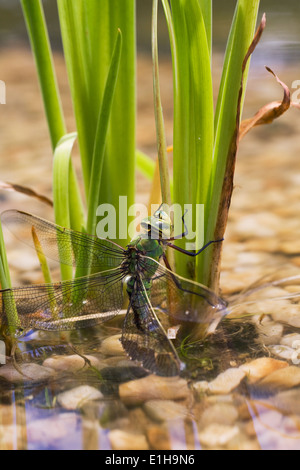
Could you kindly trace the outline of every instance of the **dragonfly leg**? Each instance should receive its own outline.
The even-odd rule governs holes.
[[[214,240],[210,241],[203,246],[199,251],[195,252],[191,252],[182,248],[179,247],[171,243],[167,242],[166,245],[180,252],[189,256],[193,256],[193,257],[197,256],[202,252],[209,246],[214,243],[220,243],[225,240],[223,239],[219,239],[221,240]]]
[[[205,300],[209,305],[214,306],[206,297],[205,295],[202,295],[189,290],[182,287],[178,279],[174,275],[167,258],[164,252],[163,257],[163,259],[166,265],[166,266],[170,272],[170,273],[172,276],[172,278],[178,288],[182,291],[193,294],[197,295]]]

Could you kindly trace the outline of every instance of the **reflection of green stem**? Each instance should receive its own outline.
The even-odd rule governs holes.
[[[41,245],[34,227],[32,227],[32,236],[35,248],[41,267],[44,279],[46,284],[49,284],[48,289],[47,289],[50,307],[52,314],[53,320],[58,320],[55,296],[54,289],[52,285],[52,280],[50,270],[45,256],[42,249]]]

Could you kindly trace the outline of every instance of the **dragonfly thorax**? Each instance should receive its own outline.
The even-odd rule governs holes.
[[[148,256],[146,257],[152,258],[158,262],[164,253],[163,247],[158,240],[154,240],[149,238],[145,238],[140,235],[133,239],[128,246],[128,252],[130,252],[130,256],[134,262],[138,261],[141,256],[143,257]]]

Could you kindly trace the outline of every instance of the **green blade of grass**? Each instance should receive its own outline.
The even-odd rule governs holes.
[[[239,0],[236,9],[228,42],[220,88],[215,118],[215,141],[213,167],[210,190],[209,217],[206,228],[206,240],[213,240],[218,214],[222,188],[222,183],[224,178],[229,150],[236,126],[236,116],[238,100],[242,77],[242,65],[254,35],[259,5],[259,0]],[[209,279],[209,273],[211,270],[211,262],[212,250],[207,250],[199,261],[198,270],[198,280],[206,285],[212,283],[218,285],[215,281]],[[249,62],[244,74],[244,94],[249,68]],[[243,106],[243,98],[241,104],[241,111]]]
[[[125,245],[129,242],[128,235],[119,221],[120,217],[118,213],[119,203],[119,196],[127,196],[127,206],[130,207],[135,202],[135,174],[136,128],[136,33],[135,0],[109,0],[110,57],[112,52],[115,40],[115,31],[119,28],[122,32],[122,53],[119,68],[119,77],[116,84],[114,99],[112,105],[110,121],[107,138],[107,143],[103,168],[103,179],[100,190],[99,204],[106,203],[112,204],[115,208],[117,213],[117,237],[116,242]]]
[[[74,170],[71,161],[71,155],[74,143],[77,137],[77,133],[71,133],[63,137],[59,142],[54,152],[53,169],[53,192],[55,219],[56,224],[66,228],[71,228],[74,230],[81,231],[84,224],[83,208],[81,199],[78,199],[78,192],[77,181],[74,174]],[[61,263],[61,274],[63,280],[71,279],[73,274],[72,267]]]
[[[205,25],[207,36],[207,40],[209,51],[210,58],[212,55],[212,0],[199,0],[199,2],[201,9]]]
[[[20,321],[18,315],[14,299],[12,292],[9,290],[11,287],[11,282],[6,252],[1,223],[0,224],[0,274],[1,290],[8,289],[6,292],[2,292],[3,307],[4,307],[7,318],[9,333],[14,336],[16,330],[20,325]]]
[[[158,0],[153,0],[152,23],[152,49],[153,71],[153,81],[154,105],[156,128],[158,156],[160,175],[162,202],[171,206],[172,202],[171,199],[169,175],[169,169],[167,155],[167,148],[162,107],[161,97],[160,92],[159,75],[158,52],[157,15],[158,15]]]
[[[91,234],[96,234],[96,215],[98,203],[98,197],[100,190],[103,165],[107,133],[114,94],[118,73],[122,47],[122,35],[120,29],[117,34],[117,37],[109,71],[108,74],[102,102],[98,120],[95,143],[94,142],[93,160],[91,178],[91,183],[89,193],[87,228],[87,232]]]
[[[139,150],[137,150],[136,153],[136,162],[137,168],[143,176],[145,176],[150,182],[153,179],[155,170],[155,163],[153,159],[151,158],[146,154]]]
[[[92,162],[93,146],[96,126],[95,113],[92,109],[90,93],[88,81],[87,64],[88,56],[84,48],[87,43],[84,34],[85,24],[84,5],[82,0],[57,0],[58,9],[64,52],[68,74],[73,105],[76,121],[80,151],[86,200],[88,197]]]
[[[48,34],[41,0],[21,0],[24,15],[37,69],[49,128],[53,150],[61,137],[66,133],[66,129],[64,119],[54,68],[52,56]]]
[[[173,133],[174,157],[174,203],[178,203],[183,208],[185,204],[192,204],[194,209],[196,203],[206,205],[208,194],[213,152],[214,126],[213,100],[210,51],[207,36],[207,30],[200,7],[199,0],[171,0],[171,10],[167,0],[162,0],[166,16],[169,32],[172,53],[173,67],[174,109],[174,129]],[[187,277],[190,277],[190,271],[187,266],[187,258],[179,253],[176,257],[176,271]],[[203,240],[203,227],[197,226],[196,230],[198,242]],[[185,240],[178,241],[178,246],[185,248]],[[195,211],[193,209],[193,222],[196,223]]]

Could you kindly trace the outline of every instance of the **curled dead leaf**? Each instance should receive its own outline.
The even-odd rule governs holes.
[[[254,117],[243,121],[240,126],[239,137],[239,141],[255,126],[263,125],[271,123],[276,119],[282,115],[290,108],[291,104],[290,91],[287,85],[279,79],[277,75],[268,67],[266,67],[267,71],[271,73],[275,77],[277,81],[282,87],[284,91],[284,95],[282,101],[275,101],[268,104],[264,106],[256,113]]]
[[[46,204],[52,207],[53,207],[53,202],[47,197],[38,193],[30,188],[20,185],[6,182],[0,181],[0,190],[4,190],[18,192],[37,199]]]

